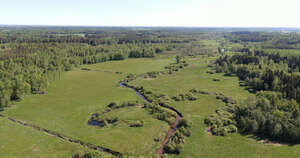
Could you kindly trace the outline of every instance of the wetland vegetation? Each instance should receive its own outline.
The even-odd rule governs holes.
[[[300,125],[299,56],[300,34],[292,30],[284,33],[277,29],[268,30],[217,28],[140,28],[62,27],[11,27],[0,26],[0,157],[61,157],[85,158],[114,157],[169,157],[173,158],[200,157],[230,157],[235,158],[246,157],[299,157]]]

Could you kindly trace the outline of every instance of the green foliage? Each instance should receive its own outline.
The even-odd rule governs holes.
[[[176,59],[176,63],[179,64],[181,62],[181,58],[183,58],[177,55],[175,58]]]
[[[277,53],[269,53],[262,50],[257,50],[253,51],[249,51],[243,54],[236,54],[232,56],[223,56],[216,60],[216,67],[223,67],[227,65],[221,72],[232,74],[236,74],[240,79],[244,81],[244,85],[252,92],[258,92],[257,97],[251,100],[250,99],[245,101],[244,106],[240,106],[236,112],[235,110],[236,120],[241,131],[248,133],[252,133],[278,140],[290,142],[300,142],[300,138],[297,133],[300,127],[298,123],[297,124],[299,109],[299,101],[300,92],[299,83],[300,79],[299,70],[299,58],[295,56],[281,56]],[[216,96],[221,100],[226,101],[223,96]],[[259,92],[257,91],[270,91],[268,92]]]
[[[239,124],[239,128],[244,132],[248,132],[270,137],[270,138],[283,141],[294,142],[300,142],[300,137],[298,133],[297,133],[300,129],[298,122],[299,118],[299,105],[293,100],[287,100],[280,97],[282,96],[275,93],[265,92],[258,93],[256,98],[250,98],[244,102],[243,106],[239,107],[236,112],[236,119]]]
[[[193,101],[197,100],[197,97],[192,93],[187,93],[183,94],[181,93],[176,96],[174,96],[171,98],[175,101],[185,101],[186,100]]]
[[[53,32],[44,31],[44,29],[38,30],[39,34],[35,34],[34,31],[28,28],[29,32],[22,30],[15,34],[6,33],[0,32],[0,42],[6,44],[1,47],[0,62],[0,106],[3,107],[8,105],[12,102],[21,100],[26,94],[42,94],[46,93],[47,88],[51,82],[61,77],[61,73],[65,71],[69,71],[83,64],[92,64],[115,60],[122,60],[130,58],[154,57],[157,53],[161,53],[167,49],[165,48],[172,48],[177,46],[180,40],[175,43],[169,40],[164,40],[152,37],[149,39],[132,39],[126,36],[131,33],[121,31],[104,38],[99,38],[103,36],[102,31],[96,33],[92,31],[93,36],[88,33],[84,34],[84,36],[78,36],[76,30],[68,31],[58,29]],[[89,32],[91,30],[87,29],[83,31]],[[9,31],[10,32],[14,32],[14,29]],[[69,33],[71,35],[64,36]],[[83,70],[89,70],[87,69],[83,68]],[[55,32],[59,30],[59,33]]]
[[[157,72],[147,72],[145,76],[143,77],[148,78],[155,78],[161,73]]]
[[[88,153],[80,154],[76,154],[71,157],[74,158],[114,158],[114,156],[110,155],[106,155],[102,153],[96,152],[86,152]]]
[[[284,97],[290,99],[295,99],[299,103],[300,90],[299,83],[300,79],[299,70],[299,58],[295,56],[281,57],[279,54],[267,53],[262,50],[255,50],[254,52],[250,52],[247,54],[237,54],[232,56],[228,56],[220,57],[216,62],[217,67],[224,67],[224,65],[228,65],[228,69],[222,69],[222,72],[225,72],[229,74],[236,74],[252,92],[263,90],[266,91],[272,91],[281,92]]]
[[[171,137],[169,141],[165,147],[164,148],[165,152],[169,154],[180,154],[180,150],[182,149],[185,142],[184,139],[184,135],[178,130],[176,130],[175,134],[172,136]]]
[[[237,132],[237,124],[235,120],[235,113],[236,105],[234,104],[226,104],[226,106],[222,108],[216,110],[216,113],[210,115],[204,119],[204,123],[212,129],[209,130],[213,133],[211,134],[225,136],[229,133],[233,133]]]
[[[168,111],[160,106],[161,105],[155,104],[149,104],[145,106],[146,110],[156,118],[159,120],[165,121],[169,124],[172,125],[170,124],[174,123],[175,119],[174,116],[175,118],[174,114],[169,111]]]
[[[215,93],[216,95],[216,99],[218,99],[224,102],[225,103],[236,104],[237,102],[237,101],[230,97],[223,95],[225,94],[219,93]]]

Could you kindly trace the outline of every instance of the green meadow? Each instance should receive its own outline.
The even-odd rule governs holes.
[[[170,105],[174,106],[178,110],[182,112],[183,116],[192,122],[191,136],[187,138],[181,153],[178,155],[173,155],[170,157],[179,158],[195,157],[208,158],[218,158],[222,157],[239,158],[268,158],[297,157],[300,153],[300,146],[292,146],[277,144],[264,144],[260,141],[256,140],[254,136],[250,135],[230,134],[224,137],[220,136],[213,136],[205,130],[204,118],[210,114],[214,113],[216,109],[224,105],[224,103],[216,99],[215,95],[205,95],[199,94],[197,101],[178,101],[180,102],[171,101]],[[189,58],[189,67],[171,75],[161,76],[153,80],[143,80],[143,79],[135,81],[134,84],[141,85],[146,89],[153,91],[154,93],[165,94],[171,97],[180,93],[185,93],[193,88],[204,91],[211,92],[220,92],[237,100],[240,101],[252,95],[242,87],[239,86],[238,77],[228,77],[221,74],[212,74],[206,73],[209,69],[208,64],[211,58],[206,58],[201,57],[197,58]],[[221,80],[219,81],[212,81],[216,78]]]
[[[40,132],[35,130],[28,127],[24,127],[17,124],[13,123],[5,118],[0,118],[0,134],[1,132],[0,139],[0,153],[1,157],[10,158],[22,157],[23,158],[57,157],[71,157],[76,153],[80,152],[89,151],[89,150],[80,146],[67,142],[61,140],[49,135]]]
[[[81,67],[90,69],[90,71],[78,69],[64,73],[59,80],[52,83],[45,95],[34,95],[28,96],[22,101],[4,110],[1,114],[51,130],[79,140],[108,148],[135,157],[142,155],[150,158],[159,146],[161,142],[154,142],[155,138],[164,136],[169,127],[167,123],[155,119],[144,110],[137,107],[122,108],[105,114],[105,117],[117,117],[121,120],[141,120],[145,123],[143,127],[131,128],[124,124],[111,125],[103,128],[87,125],[88,121],[93,113],[103,111],[110,102],[114,101],[118,103],[137,100],[142,101],[132,90],[120,87],[118,83],[126,77],[128,73],[139,74],[154,71],[162,71],[167,64],[174,62],[173,55],[165,55],[147,59],[130,59],[122,61],[116,61],[90,65],[85,65]],[[205,131],[204,118],[210,114],[214,113],[216,109],[225,104],[217,99],[214,95],[199,94],[197,101],[171,101],[170,105],[180,111],[192,124],[190,137],[186,138],[184,147],[179,155],[171,155],[171,157],[178,158],[198,157],[207,158],[218,158],[222,157],[239,158],[266,158],[295,157],[300,154],[300,146],[293,146],[264,144],[250,135],[232,134],[225,137],[213,136]],[[207,73],[209,61],[214,59],[200,56],[195,58],[187,58],[189,66],[182,70],[170,75],[161,75],[152,80],[140,78],[131,82],[159,94],[165,94],[171,97],[180,93],[185,93],[194,88],[209,92],[220,92],[239,101],[252,95],[239,85],[238,77],[228,77],[221,74],[211,74]],[[70,157],[76,153],[90,150],[74,144],[69,143],[30,128],[21,126],[10,121],[5,118],[0,118],[0,133],[7,133],[0,135],[0,155],[9,153],[8,157],[18,157],[26,155],[25,157]],[[214,81],[217,77],[221,81]],[[114,72],[123,72],[120,75]]]
[[[7,116],[54,131],[79,140],[108,148],[122,153],[126,153],[132,155],[151,155],[158,148],[160,143],[154,141],[154,138],[166,132],[169,127],[167,123],[155,119],[144,111],[125,111],[124,117],[137,117],[145,122],[144,127],[138,128],[130,128],[126,126],[120,126],[105,128],[102,129],[97,127],[88,125],[87,123],[93,113],[103,110],[110,102],[114,101],[120,103],[127,101],[141,100],[134,92],[129,89],[120,87],[117,83],[126,77],[126,73],[143,73],[149,71],[157,71],[162,70],[165,65],[173,60],[168,59],[137,59],[131,60],[110,62],[92,65],[83,65],[93,70],[87,71],[78,69],[64,73],[60,79],[51,84],[45,95],[37,95],[27,96],[23,101],[19,102],[7,109],[1,113]],[[123,74],[118,74],[111,72],[102,72],[97,70],[117,71],[124,72]],[[9,130],[8,125],[3,125],[3,129]],[[22,140],[17,140],[15,144],[22,144]],[[6,150],[14,150],[18,151],[18,148],[10,148]],[[8,146],[15,146],[12,140]],[[33,138],[33,140],[39,141],[39,138]],[[10,139],[14,138],[13,133]],[[6,134],[1,137],[8,137]],[[41,157],[48,157],[47,154]],[[17,128],[25,128],[21,126]]]

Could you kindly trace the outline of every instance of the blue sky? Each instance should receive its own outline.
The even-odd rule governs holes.
[[[209,26],[220,27],[295,27],[300,27],[300,0],[0,0],[0,24],[38,25],[82,25],[105,26],[186,26],[205,27]]]

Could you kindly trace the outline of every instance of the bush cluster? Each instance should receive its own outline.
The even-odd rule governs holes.
[[[110,155],[106,154],[108,155],[104,155],[103,153],[93,152],[86,152],[88,153],[79,154],[79,153],[72,156],[72,158],[114,158],[114,156]]]
[[[183,60],[183,61],[178,62],[180,63],[172,63],[167,66],[164,67],[165,71],[163,73],[169,74],[173,74],[171,73],[176,72],[183,68],[188,66],[188,63],[187,62]]]
[[[144,126],[144,122],[141,120],[125,120],[125,123],[130,127],[143,127]]]
[[[174,96],[171,98],[175,101],[185,101],[186,100],[193,101],[197,100],[197,98],[194,94],[193,96],[193,93],[184,93],[186,94],[181,93],[176,96]]]
[[[147,72],[144,76],[144,78],[157,78],[157,76],[161,73],[157,72],[153,71],[154,72]]]
[[[185,139],[185,136],[189,137],[191,133],[190,132],[190,128],[191,126],[186,119],[182,118],[183,119],[179,120],[178,127],[177,125],[178,130],[176,130],[175,134],[172,136],[171,137],[169,141],[164,148],[165,152],[165,153],[170,154],[179,154],[181,149],[183,148],[185,142],[184,137]]]
[[[152,104],[147,104],[145,107],[148,112],[152,115],[159,120],[165,121],[166,122],[171,125],[175,120],[175,114],[170,111],[166,110],[166,109],[161,107],[159,104],[154,103]]]
[[[237,124],[235,120],[235,111],[236,105],[234,104],[225,104],[227,105],[222,108],[217,109],[215,114],[212,114],[207,117],[204,119],[204,123],[212,129],[209,130],[213,133],[211,134],[225,136],[229,133],[233,133],[237,132]]]
[[[205,91],[204,91],[202,90],[192,89],[188,91],[194,94],[198,93],[199,94],[211,95],[213,93]]]
[[[228,97],[221,93],[215,93],[216,95],[216,99],[223,101],[225,103],[236,104],[237,102],[237,101],[230,97]]]
[[[300,141],[300,112],[298,103],[294,100],[283,99],[281,93],[269,92],[259,92],[255,98],[250,98],[245,101],[241,106],[239,106],[235,113],[236,115],[236,121],[238,122],[239,128],[242,132],[251,133],[256,134],[260,136],[265,136],[276,140],[288,142],[299,143]]]

